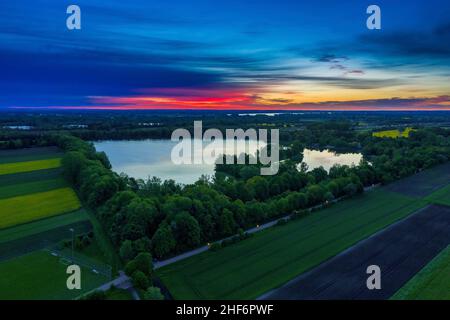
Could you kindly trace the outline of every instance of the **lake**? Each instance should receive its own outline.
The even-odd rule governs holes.
[[[108,141],[94,142],[97,151],[104,151],[107,155],[111,163],[113,170],[118,173],[124,172],[131,177],[143,179],[154,176],[161,178],[163,180],[172,179],[180,183],[186,184],[193,183],[199,179],[202,175],[214,175],[215,164],[181,164],[177,165],[172,162],[171,157],[172,148],[178,143],[170,140],[152,140],[128,141]],[[247,153],[255,155],[258,148],[257,142],[254,140],[247,141]],[[243,140],[236,140],[236,146],[237,154],[246,152],[246,142]],[[192,142],[199,142],[200,148],[192,148],[192,154],[195,156],[201,156],[201,140],[192,139]],[[226,154],[233,154],[232,148],[224,150]],[[211,142],[205,142],[204,147]],[[225,142],[222,140],[216,140],[218,142]],[[262,148],[266,144],[262,144]]]
[[[358,165],[363,157],[362,153],[338,153],[328,150],[319,151],[319,150],[304,149],[303,154],[303,162],[307,164],[309,170],[317,168],[321,166],[327,171],[335,164],[346,165],[350,166],[353,165]]]
[[[94,142],[97,151],[104,151],[107,155],[112,165],[113,170],[119,173],[125,173],[131,177],[143,179],[154,176],[161,178],[163,180],[172,179],[179,183],[188,184],[193,183],[199,179],[202,175],[214,175],[214,164],[183,164],[177,165],[172,162],[171,157],[172,148],[178,143],[170,140],[134,140],[130,141],[108,141]],[[305,149],[303,161],[307,164],[310,170],[322,166],[328,171],[334,164],[349,165],[358,165],[363,156],[358,153],[344,153],[338,154],[334,152],[327,150],[320,151],[316,150]],[[248,141],[247,152],[254,155],[258,149],[257,142],[253,140]],[[237,140],[237,155],[246,151],[246,144],[244,140]],[[192,149],[192,155],[201,155],[201,148]],[[225,154],[233,154],[232,149],[226,149]],[[209,142],[203,144],[205,147]]]

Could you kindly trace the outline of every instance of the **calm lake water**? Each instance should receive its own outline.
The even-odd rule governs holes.
[[[183,164],[177,165],[172,162],[171,157],[172,148],[179,143],[168,140],[141,140],[139,141],[110,141],[94,142],[97,151],[104,151],[107,155],[112,165],[114,171],[119,173],[123,172],[132,177],[137,178],[145,179],[149,177],[156,176],[163,180],[172,179],[177,182],[186,184],[193,183],[199,179],[202,175],[208,175],[212,176],[214,173],[214,164]],[[253,140],[247,142],[247,153],[255,155],[258,148],[257,142]],[[237,154],[246,152],[246,144],[244,140],[237,140],[236,146]],[[199,148],[192,148],[192,156],[201,156],[202,147]],[[233,154],[233,148],[225,149],[225,154]],[[200,147],[201,140],[192,139],[192,142],[198,142]],[[218,143],[224,141],[222,140],[217,140]],[[207,146],[209,142],[203,144]]]
[[[98,151],[104,151],[107,155],[112,165],[114,171],[118,173],[125,173],[131,177],[145,179],[149,177],[156,176],[163,180],[172,179],[180,183],[186,184],[193,183],[199,179],[202,175],[208,175],[212,176],[214,173],[214,164],[186,164],[176,165],[171,160],[171,155],[172,149],[177,143],[170,140],[140,140],[138,141],[110,141],[94,142],[95,146]],[[321,151],[304,149],[304,161],[308,166],[310,170],[322,166],[328,171],[335,164],[350,165],[359,163],[363,155],[356,153],[347,153],[337,154],[327,150]],[[255,154],[258,147],[256,141],[248,141],[247,153]],[[237,153],[240,154],[246,151],[246,144],[244,140],[237,140]],[[192,155],[201,155],[201,148],[192,149]],[[225,154],[233,154],[232,149],[225,149]],[[205,146],[210,143],[204,143]]]
[[[329,171],[332,166],[336,164],[352,166],[350,165],[358,165],[363,157],[363,155],[359,153],[336,153],[332,151],[328,150],[319,151],[317,150],[304,149],[303,156],[304,154],[303,161],[308,165],[308,169],[311,170],[322,166],[325,170]]]

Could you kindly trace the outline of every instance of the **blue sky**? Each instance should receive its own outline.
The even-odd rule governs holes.
[[[391,1],[285,1],[223,1],[89,0],[58,1],[40,0],[2,0],[0,26],[0,108],[24,108],[173,109],[389,109],[450,109],[450,2],[442,0]],[[366,29],[366,7],[371,4],[379,5],[382,15],[382,30]],[[66,29],[66,9],[71,3],[81,7],[82,30]]]

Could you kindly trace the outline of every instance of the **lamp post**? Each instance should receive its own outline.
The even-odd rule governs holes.
[[[72,228],[68,229],[71,231],[72,235],[72,241],[71,260],[73,261],[71,261],[73,264],[74,247],[74,229]]]

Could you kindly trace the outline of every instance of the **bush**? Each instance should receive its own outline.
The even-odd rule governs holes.
[[[217,251],[222,248],[222,246],[220,242],[214,242],[216,243],[212,243],[210,246],[210,250],[213,251]]]
[[[135,287],[139,289],[145,290],[149,285],[149,280],[145,274],[141,271],[138,270],[134,272],[132,276],[132,282]]]
[[[132,260],[131,259],[126,265],[124,270],[126,275],[130,276],[131,277],[137,269],[137,265],[136,261]]]
[[[127,240],[123,242],[119,250],[119,254],[121,258],[125,261],[129,261],[135,257],[135,251],[134,251],[132,242],[129,240]]]
[[[144,292],[143,299],[146,300],[164,300],[164,297],[159,288],[155,287],[150,287]]]
[[[134,261],[136,262],[136,266],[138,270],[142,271],[145,275],[150,276],[153,270],[153,264],[152,257],[150,253],[142,252],[135,257]]]

